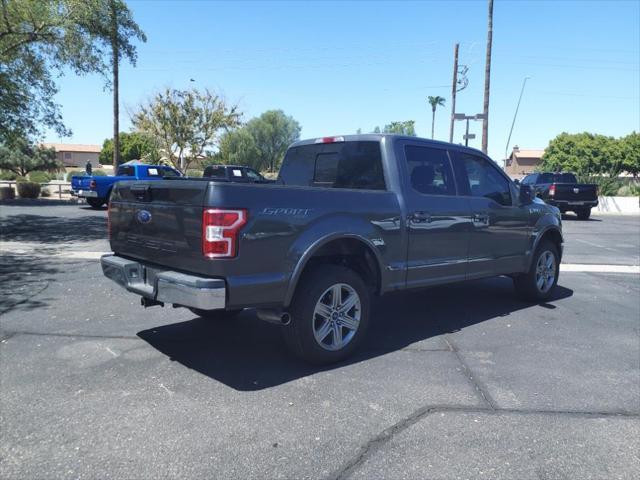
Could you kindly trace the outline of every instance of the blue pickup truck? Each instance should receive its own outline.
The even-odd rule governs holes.
[[[125,163],[119,166],[115,176],[73,176],[71,182],[72,193],[80,198],[85,198],[88,204],[93,208],[97,209],[108,203],[113,186],[119,181],[128,180],[161,180],[168,177],[178,177],[183,175],[180,172],[168,166]]]

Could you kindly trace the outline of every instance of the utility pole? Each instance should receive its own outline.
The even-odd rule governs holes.
[[[458,59],[459,45],[457,42],[454,47],[454,63],[453,70],[452,93],[451,112],[450,127],[450,131],[449,142],[452,143],[453,142],[454,130],[455,118],[454,120],[456,105],[457,82],[458,68]]]
[[[519,98],[517,104],[512,123],[505,148],[505,154],[504,158],[507,159],[508,148],[510,140],[514,127],[519,108],[522,98],[527,80],[532,78],[528,76],[524,78]]]
[[[482,128],[482,149],[483,153],[487,154],[488,146],[488,118],[489,108],[490,86],[491,55],[492,45],[493,21],[493,0],[488,0],[488,20],[487,43],[486,52],[485,75],[484,98],[483,110],[484,118]]]
[[[114,173],[116,172],[120,162],[119,119],[119,48],[118,25],[116,3],[112,0],[111,3],[112,30],[111,35],[112,59],[113,91],[113,161]]]

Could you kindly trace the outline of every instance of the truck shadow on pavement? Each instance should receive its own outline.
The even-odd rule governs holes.
[[[234,320],[226,322],[212,322],[197,317],[192,320],[140,331],[138,336],[172,360],[239,391],[255,391],[275,386],[323,371],[339,368],[404,349],[419,350],[448,350],[448,343],[439,337],[475,324],[508,316],[536,305],[518,300],[513,291],[511,279],[496,278],[456,285],[389,295],[375,300],[371,325],[366,340],[357,353],[346,361],[325,367],[315,367],[307,364],[289,354],[280,336],[279,326],[259,321],[252,310],[245,311]],[[547,308],[555,308],[553,302],[572,296],[573,290],[558,286],[551,301],[541,305]],[[516,316],[510,322],[518,322]]]

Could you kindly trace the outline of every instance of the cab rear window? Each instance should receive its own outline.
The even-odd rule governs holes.
[[[358,141],[354,142],[340,142],[324,144],[303,145],[289,149],[280,172],[279,181],[287,185],[295,185],[330,188],[353,189],[385,190],[385,184],[380,146],[379,142],[373,141]]]

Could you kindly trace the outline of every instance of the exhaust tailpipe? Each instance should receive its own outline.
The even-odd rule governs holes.
[[[284,326],[288,325],[291,321],[291,316],[288,312],[284,312],[279,310],[261,310],[257,310],[257,315],[259,319],[267,322],[279,325]]]

